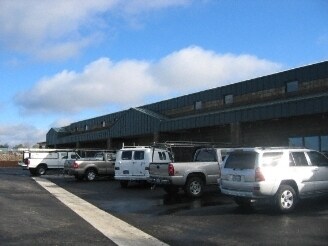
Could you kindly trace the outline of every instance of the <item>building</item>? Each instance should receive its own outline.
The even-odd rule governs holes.
[[[328,151],[328,61],[293,69],[237,83],[138,107],[73,123],[64,127],[50,129],[46,137],[47,146],[57,148],[65,147],[90,148],[119,148],[123,145],[146,145],[153,142],[176,141],[205,141],[222,143],[223,145],[240,146],[304,146],[323,151]]]

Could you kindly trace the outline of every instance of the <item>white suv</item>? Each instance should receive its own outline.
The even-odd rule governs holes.
[[[222,193],[233,197],[237,204],[242,205],[250,205],[254,200],[265,198],[272,198],[280,211],[285,212],[292,211],[299,198],[313,197],[319,195],[328,194],[328,158],[319,152],[307,149],[277,148],[241,148],[235,150],[229,154],[225,161],[221,170],[220,188]]]

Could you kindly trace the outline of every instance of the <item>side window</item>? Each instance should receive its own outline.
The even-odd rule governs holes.
[[[123,151],[121,157],[122,160],[131,160],[132,158],[132,151]]]
[[[292,152],[290,155],[290,166],[308,166],[308,163],[306,158],[304,152]]]
[[[60,153],[60,158],[63,159],[67,159],[68,157],[68,153],[66,152],[64,153]]]
[[[134,160],[144,160],[144,151],[135,151],[134,154]]]
[[[107,160],[115,161],[116,160],[116,156],[115,153],[107,153]]]
[[[165,152],[162,152],[162,156],[163,160],[166,160],[167,159],[166,156]]]
[[[283,152],[267,152],[269,153],[264,153],[262,157],[262,166],[265,167],[273,167],[277,166],[280,162],[281,159],[283,155]]]
[[[161,160],[163,160],[163,157],[162,152],[158,152],[159,158]]]
[[[328,168],[328,159],[323,155],[317,152],[313,151],[307,153],[311,161],[312,166],[327,166]]]

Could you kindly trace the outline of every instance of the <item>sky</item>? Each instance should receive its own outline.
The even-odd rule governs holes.
[[[327,60],[328,56],[328,1],[322,0],[111,0],[0,0],[0,145],[6,144],[10,146],[21,144],[28,146],[45,141],[47,132],[53,127],[63,127],[75,122],[196,92]]]

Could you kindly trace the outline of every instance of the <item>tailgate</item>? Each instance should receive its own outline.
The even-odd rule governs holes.
[[[150,176],[159,176],[164,177],[169,176],[168,173],[168,163],[150,163],[149,168],[149,172]]]

